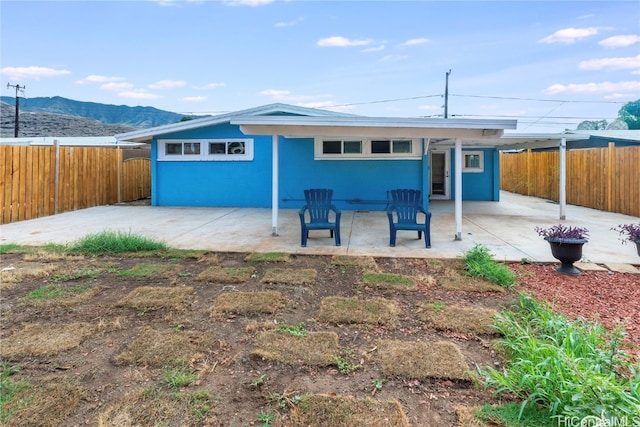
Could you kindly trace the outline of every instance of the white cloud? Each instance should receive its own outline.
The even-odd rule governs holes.
[[[417,39],[412,39],[408,40],[401,44],[401,46],[411,46],[429,43],[430,40],[426,38],[415,38]]]
[[[269,89],[259,92],[259,94],[265,96],[269,96],[282,99],[289,95],[291,93],[287,90],[280,90]]]
[[[574,84],[569,84],[565,85],[561,84],[554,84],[543,90],[544,93],[552,95],[563,94],[604,94],[607,96],[617,93],[633,93],[637,94],[640,90],[640,81],[627,81],[618,83],[609,82]]]
[[[304,21],[304,17],[300,17],[296,19],[296,20],[284,22],[277,22],[275,25],[275,27],[280,28],[286,27],[295,26]]]
[[[580,62],[578,67],[582,70],[605,70],[609,71],[614,70],[621,70],[630,69],[635,70],[640,69],[640,54],[635,57],[628,57],[608,58],[594,59]]]
[[[368,39],[350,39],[340,36],[334,36],[321,39],[317,42],[317,45],[323,47],[348,47],[363,46],[368,45],[372,43],[372,41]]]
[[[375,47],[366,48],[361,50],[361,52],[366,53],[378,52],[383,50],[385,49],[385,45],[383,43],[382,45]]]
[[[126,80],[126,78],[122,77],[109,76],[95,75],[90,75],[86,77],[75,82],[77,84],[102,84],[106,83],[117,82]]]
[[[408,55],[386,55],[379,60],[382,62],[396,62],[408,59]]]
[[[581,39],[596,35],[602,30],[607,28],[591,27],[585,28],[568,28],[559,30],[552,34],[538,41],[540,43],[559,43],[572,44]]]
[[[124,82],[120,83],[116,82],[110,82],[104,84],[100,86],[101,89],[118,92],[120,92],[129,90],[133,88],[133,84]]]
[[[223,82],[211,82],[213,83],[209,83],[199,88],[200,89],[208,90],[211,89],[215,89],[226,86],[227,85]]]
[[[604,46],[602,47],[609,48],[626,47],[640,42],[640,35],[622,35],[614,36],[604,39],[599,42],[599,45]]]
[[[56,69],[45,67],[30,66],[28,67],[5,67],[0,70],[1,73],[6,75],[8,79],[31,79],[38,80],[41,78],[56,77],[71,74],[70,70]]]
[[[182,4],[183,3],[200,4],[204,3],[204,0],[152,0],[159,5],[165,7],[170,7],[181,6]]]
[[[180,99],[181,101],[192,102],[199,102],[207,100],[207,97],[203,96],[191,96],[189,97],[184,97]]]
[[[269,4],[275,1],[276,0],[223,0],[223,4],[230,6],[245,6],[256,7]]]
[[[134,99],[145,99],[150,100],[162,98],[158,95],[147,92],[143,89],[138,89],[136,90],[127,91],[118,93],[118,96],[125,98]]]
[[[162,80],[157,82],[156,82],[149,85],[147,86],[151,89],[169,89],[181,87],[183,87],[187,84],[183,81],[166,80]]]

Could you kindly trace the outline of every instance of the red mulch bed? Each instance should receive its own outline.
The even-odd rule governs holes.
[[[607,271],[585,271],[577,276],[573,276],[557,273],[553,264],[530,264],[528,265],[513,265],[514,270],[519,271],[519,289],[534,295],[537,299],[551,302],[557,310],[570,318],[582,317],[591,320],[596,320],[608,328],[613,328],[621,324],[625,326],[626,334],[625,341],[629,341],[629,346],[625,346],[625,351],[635,354],[640,360],[640,274],[622,273]]]

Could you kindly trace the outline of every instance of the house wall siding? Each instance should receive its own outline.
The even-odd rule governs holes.
[[[496,192],[496,182],[499,187],[499,158],[496,154],[497,152],[494,148],[474,149],[463,149],[463,153],[467,151],[482,151],[484,154],[484,168],[483,172],[462,172],[462,199],[476,201],[499,201],[499,190]],[[451,163],[451,198],[455,199],[455,177],[456,169],[455,162]],[[455,150],[451,149],[451,159],[455,159]]]

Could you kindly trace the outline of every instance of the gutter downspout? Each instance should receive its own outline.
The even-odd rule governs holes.
[[[560,220],[566,220],[566,138],[562,138],[560,141],[559,150],[560,169],[559,184],[559,192]]]
[[[279,195],[278,193],[279,171],[278,164],[279,166],[279,158],[278,135],[274,134],[272,136],[272,236],[278,236],[278,212],[279,208],[278,199]]]
[[[456,138],[455,143],[455,211],[456,233],[454,239],[458,241],[462,240],[462,168],[462,141],[460,138]]]

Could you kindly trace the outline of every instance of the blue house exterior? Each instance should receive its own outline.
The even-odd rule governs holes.
[[[277,194],[277,208],[299,208],[303,203],[303,190],[309,188],[333,188],[336,207],[347,210],[382,210],[386,208],[389,190],[396,188],[412,188],[421,190],[427,207],[430,198],[455,199],[460,190],[462,200],[499,201],[499,157],[497,148],[470,131],[469,126],[486,131],[484,122],[479,124],[442,119],[432,126],[430,119],[376,119],[280,104],[272,105],[117,135],[119,141],[146,142],[151,143],[151,204],[155,206],[176,206],[274,208],[273,194]],[[444,163],[438,163],[437,169],[442,176],[434,177],[429,155],[434,149],[443,154]],[[460,133],[461,145],[459,158],[454,145],[456,132]],[[277,125],[272,130],[264,131],[271,124]],[[432,182],[444,180],[437,188]],[[500,128],[492,134],[502,135]],[[456,178],[461,177],[461,185],[457,185]],[[458,159],[462,170],[456,170]],[[250,129],[263,129],[253,134]]]

